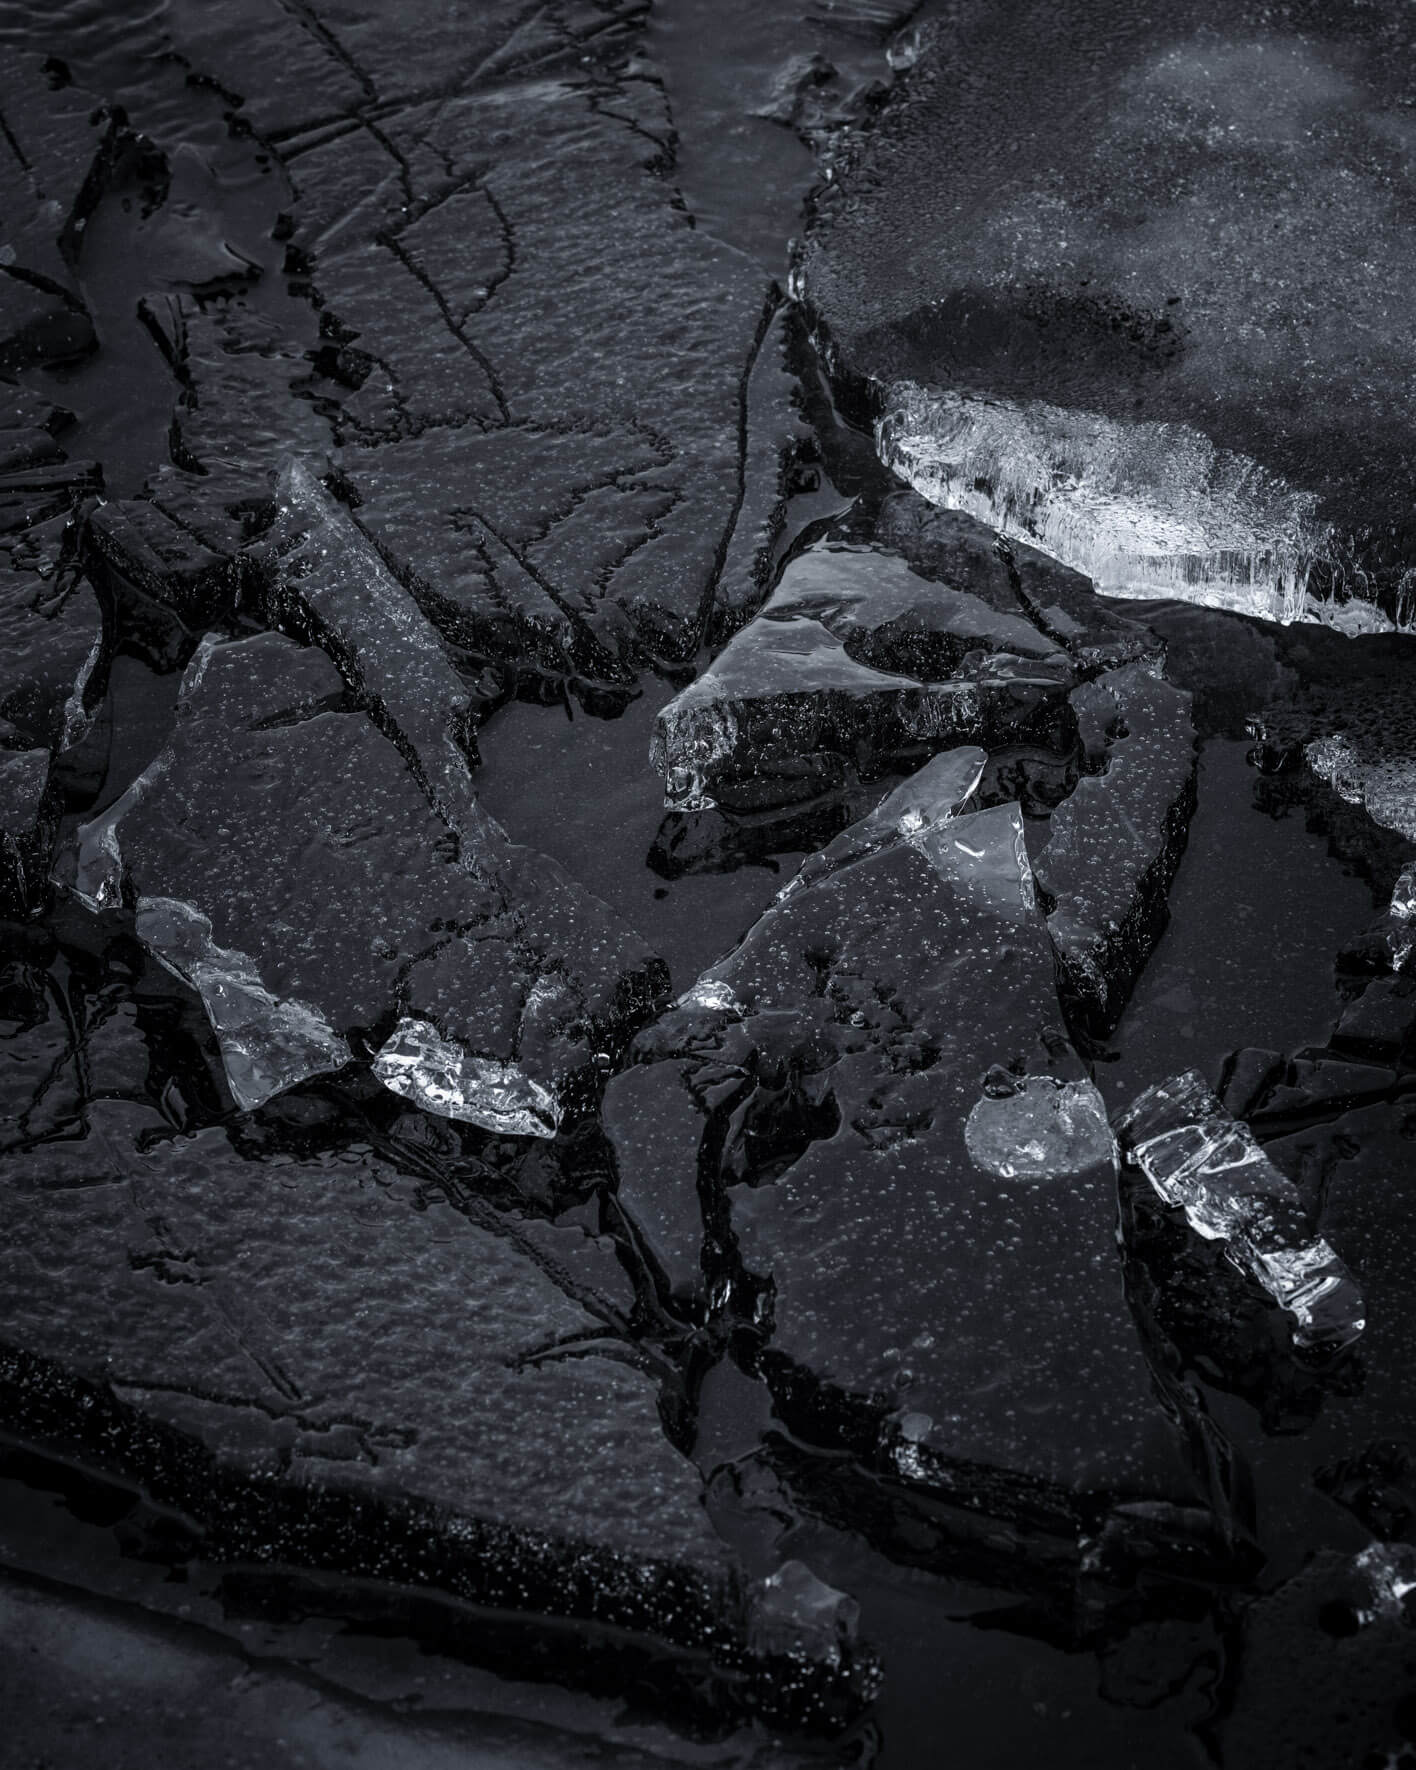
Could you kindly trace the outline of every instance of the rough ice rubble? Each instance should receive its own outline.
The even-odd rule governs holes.
[[[972,514],[1009,536],[1038,546],[1091,577],[1100,591],[1117,597],[1183,597],[1200,603],[1288,622],[1308,615],[1307,579],[1327,537],[1315,514],[1317,499],[1246,456],[1220,449],[1188,424],[1147,422],[1125,423],[1094,413],[927,388],[902,380],[889,387],[875,433],[880,457],[930,502]]]
[[[1191,1071],[1157,1084],[1137,1098],[1116,1123],[1122,1148],[1165,1204],[1181,1211],[1194,1234],[1224,1244],[1227,1257],[1293,1317],[1295,1343],[1305,1347],[1342,1347],[1359,1337],[1365,1325],[1365,1305],[1355,1281],[1331,1246],[1312,1230],[1296,1186],[1272,1164],[1246,1125],[1230,1116],[1197,1073]]]

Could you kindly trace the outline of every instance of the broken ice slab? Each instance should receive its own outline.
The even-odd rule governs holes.
[[[1048,701],[1071,687],[1075,675],[1064,653],[1020,613],[1001,612],[970,592],[925,580],[895,556],[863,547],[821,543],[792,559],[760,614],[730,641],[706,671],[659,714],[650,762],[665,779],[670,806],[697,810],[719,802],[735,808],[789,802],[842,781],[848,763],[875,770],[950,742],[989,741],[1026,729]]]
[[[1103,771],[1082,776],[1071,795],[1054,810],[1035,862],[1039,884],[1054,903],[1048,922],[1074,1019],[1089,1032],[1100,1036],[1114,1026],[1136,979],[1167,923],[1166,895],[1182,856],[1195,799],[1195,734],[1191,716],[1191,695],[1160,680],[1144,663],[1123,666],[1079,687],[1071,697],[1085,749]]]
[[[1316,514],[1317,497],[1266,471],[1253,458],[1216,448],[1201,431],[1186,424],[1120,421],[1094,412],[925,388],[904,380],[887,388],[876,434],[881,458],[929,501],[991,523],[1008,537],[1032,544],[1088,576],[1103,594],[1154,599],[1179,596],[1210,606],[1290,621],[1305,615],[1307,578],[1328,537]]]
[[[439,636],[409,592],[394,577],[346,508],[333,501],[306,462],[294,457],[283,465],[277,485],[277,519],[268,537],[275,550],[275,581],[269,597],[273,615],[295,629],[296,636],[321,645],[386,730],[410,749],[446,816],[461,810],[467,797],[467,759],[475,756],[474,699],[447,656]]]
[[[552,1136],[565,1109],[593,1098],[604,1059],[666,992],[663,965],[551,861],[516,846],[476,808],[453,829],[434,809],[404,757],[367,717],[346,709],[344,684],[324,653],[266,634],[231,643],[203,642],[184,679],[173,740],[120,799],[79,831],[73,887],[95,909],[135,905],[139,938],[200,994],[218,1039],[232,1096],[246,1110],[306,1078],[338,1069],[353,1055],[373,1060],[382,1081],[428,1108],[497,1131]]]
[[[1098,595],[1091,581],[1056,558],[1014,539],[1006,541],[996,529],[961,510],[940,507],[905,487],[885,497],[875,520],[875,542],[898,553],[919,574],[978,596],[1003,613],[1023,613],[1088,671],[1114,668],[1145,656],[1158,656],[1163,647],[1143,621],[1117,610]]]
[[[1163,1556],[1214,1547],[1225,1495],[1194,1471],[1185,1437],[1160,1402],[1125,1298],[1116,1247],[1116,1149],[1100,1098],[1070,1045],[1057,1008],[1051,945],[1035,898],[1018,808],[1010,804],[913,829],[900,817],[842,837],[835,867],[817,867],[631,1046],[630,1062],[605,1091],[604,1124],[615,1149],[619,1203],[683,1294],[693,1288],[749,1335],[780,1418],[800,1442],[848,1456],[875,1497],[849,1518],[890,1553],[942,1566],[956,1552],[1025,1569],[1029,1553],[1077,1578],[1082,1539],[1107,1527]],[[847,1479],[838,1454],[827,1469],[804,1451],[790,1478],[845,1522]]]
[[[1188,1072],[1147,1089],[1117,1120],[1117,1132],[1127,1157],[1144,1175],[1164,1203],[1181,1211],[1193,1232],[1208,1240],[1223,1242],[1228,1257],[1293,1318],[1294,1341],[1302,1347],[1339,1348],[1358,1338],[1365,1324],[1365,1303],[1355,1281],[1331,1246],[1314,1232],[1297,1187],[1273,1164],[1246,1125],[1230,1116],[1196,1072]]]
[[[773,1726],[828,1728],[852,1720],[874,1688],[871,1655],[831,1624],[850,1601],[785,1576],[755,1605],[744,1571],[704,1513],[698,1469],[664,1437],[659,1380],[624,1332],[633,1294],[614,1255],[581,1230],[464,1212],[433,1183],[366,1149],[248,1160],[219,1128],[192,1135],[115,1138],[86,1184],[34,1185],[33,1157],[0,1160],[0,1397],[7,1425],[32,1451],[146,1495],[180,1525],[173,1558],[242,1569],[272,1594],[334,1601],[336,1612],[419,1637],[503,1673],[601,1689],[715,1727],[761,1715]]]

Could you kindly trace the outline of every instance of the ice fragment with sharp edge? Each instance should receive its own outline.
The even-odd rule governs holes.
[[[1156,1085],[1141,1095],[1116,1122],[1123,1150],[1166,1204],[1181,1211],[1192,1231],[1205,1239],[1224,1243],[1227,1257],[1293,1317],[1295,1342],[1301,1346],[1341,1347],[1358,1338],[1365,1325],[1365,1307],[1360,1290],[1333,1247],[1312,1231],[1296,1187],[1270,1160],[1245,1124],[1231,1117],[1193,1070]]]

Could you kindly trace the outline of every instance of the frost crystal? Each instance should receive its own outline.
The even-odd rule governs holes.
[[[376,1078],[390,1091],[439,1116],[462,1120],[504,1135],[555,1137],[562,1111],[555,1098],[514,1064],[468,1055],[458,1044],[444,1039],[430,1023],[405,1016],[377,1054],[372,1068]]]
[[[972,745],[943,752],[882,798],[875,808],[807,860],[778,894],[778,902],[835,871],[903,839],[922,849],[931,830],[952,820],[977,787],[987,761],[987,752]]]
[[[1348,1270],[1330,1245],[1311,1231],[1297,1188],[1274,1166],[1246,1126],[1229,1115],[1196,1072],[1188,1072],[1142,1093],[1116,1126],[1124,1149],[1165,1203],[1182,1211],[1191,1230],[1205,1239],[1223,1242],[1230,1262],[1254,1279],[1294,1320],[1294,1339],[1301,1346],[1341,1347],[1358,1338],[1366,1322],[1363,1298]]]

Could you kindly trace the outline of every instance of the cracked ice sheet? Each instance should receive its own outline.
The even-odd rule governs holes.
[[[256,1506],[249,1553],[262,1557],[262,1493],[287,1463],[308,1520],[342,1493],[357,1495],[386,1529],[384,1577],[398,1577],[400,1504],[428,1503],[439,1565],[402,1570],[416,1582],[455,1591],[468,1574],[466,1546],[488,1527],[505,1535],[478,1573],[491,1603],[507,1601],[498,1581],[517,1574],[534,1607],[576,1611],[575,1583],[560,1573],[578,1555],[622,1557],[622,1573],[608,1569],[598,1597],[630,1627],[660,1627],[676,1567],[688,1580],[678,1590],[700,1622],[718,1606],[731,1559],[701,1511],[697,1471],[663,1438],[653,1380],[611,1355],[616,1298],[567,1296],[515,1240],[472,1223],[440,1199],[432,1202],[393,1167],[367,1154],[329,1153],[310,1160],[244,1160],[220,1130],[117,1146],[105,1183],[70,1189],[33,1189],[21,1157],[0,1166],[0,1340],[75,1377],[118,1388],[148,1434],[149,1482],[201,1521],[219,1558],[244,1548],[222,1534],[220,1482],[256,1480],[245,1504]],[[540,1226],[539,1243],[556,1264],[576,1274],[582,1232]],[[569,1360],[543,1356],[561,1339],[596,1341],[596,1351]],[[84,1446],[97,1460],[125,1454],[123,1421],[109,1440]],[[291,1556],[319,1554],[314,1524]],[[379,1528],[367,1537],[371,1573],[379,1570]]]

